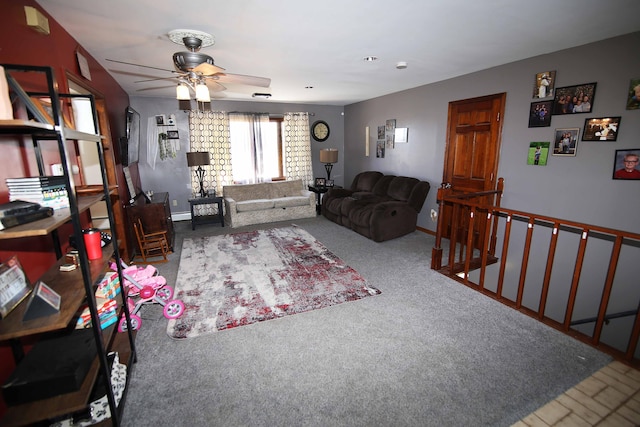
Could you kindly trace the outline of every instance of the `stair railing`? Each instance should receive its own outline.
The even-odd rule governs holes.
[[[635,366],[640,365],[638,345],[640,334],[640,234],[500,207],[499,201],[503,190],[503,182],[500,178],[498,190],[494,191],[455,195],[444,186],[438,190],[439,211],[435,245],[432,251],[432,268],[463,284],[605,352],[619,360]],[[445,224],[443,209],[450,209],[450,221]],[[448,247],[447,264],[443,265],[444,246]],[[536,271],[545,271],[542,276],[536,275]]]

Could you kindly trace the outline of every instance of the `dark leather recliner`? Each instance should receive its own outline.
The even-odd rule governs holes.
[[[354,179],[350,189],[334,188],[324,195],[322,203],[322,212],[324,216],[332,221],[349,228],[377,242],[385,241],[405,235],[416,230],[418,214],[421,210],[430,188],[430,183],[415,178],[386,175],[376,171],[367,171],[357,175]]]

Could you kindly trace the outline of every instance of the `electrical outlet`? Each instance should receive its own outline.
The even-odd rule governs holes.
[[[431,219],[433,222],[437,221],[438,214],[436,210],[435,209],[431,209],[430,214]]]
[[[172,204],[173,206],[177,206],[178,205],[177,200],[172,200]]]

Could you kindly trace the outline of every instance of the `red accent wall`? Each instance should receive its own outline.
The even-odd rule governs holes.
[[[115,146],[125,131],[124,112],[129,103],[128,95],[96,60],[87,52],[50,16],[33,0],[14,0],[2,2],[2,25],[0,25],[0,64],[17,64],[47,66],[53,67],[60,92],[68,92],[67,73],[71,74],[105,101],[108,113],[112,140]],[[17,255],[30,280],[34,282],[56,261],[52,239],[49,235],[45,237],[11,240],[0,240],[0,262],[13,255]],[[32,151],[32,143],[30,138],[0,136],[0,145],[2,152],[0,159],[0,203],[8,202],[8,194],[4,178],[39,175]],[[26,25],[24,6],[33,6],[49,18],[50,34],[46,35],[37,32]],[[0,383],[3,383],[15,367],[9,343],[0,343]],[[91,75],[91,81],[81,78],[76,56],[77,49],[88,59]],[[58,163],[57,147],[55,143],[43,144],[45,164]],[[72,228],[70,224],[59,230],[61,244],[66,247]],[[0,401],[0,413],[4,413],[4,403]],[[18,80],[23,85],[28,86],[29,82]],[[25,87],[26,90],[36,90],[32,87]],[[69,150],[75,153],[75,149],[72,145]]]

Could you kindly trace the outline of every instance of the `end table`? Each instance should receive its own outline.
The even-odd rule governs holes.
[[[218,196],[206,196],[204,197],[198,197],[189,199],[191,215],[192,230],[195,230],[196,224],[215,223],[220,223],[222,227],[224,227],[223,198]],[[194,210],[194,206],[205,204],[217,204],[218,213],[214,215],[195,215]]]
[[[321,214],[321,208],[322,204],[321,199],[321,195],[327,192],[331,187],[321,186],[315,186],[309,185],[308,187],[309,191],[311,191],[316,194],[316,208],[317,214]]]

